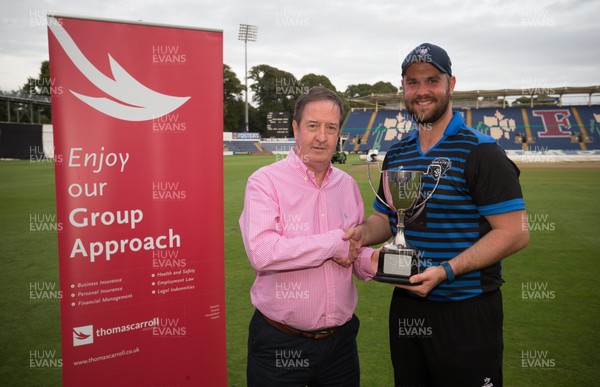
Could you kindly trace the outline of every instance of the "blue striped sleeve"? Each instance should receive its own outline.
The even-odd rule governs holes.
[[[389,216],[393,216],[396,215],[396,212],[392,210],[385,205],[380,202],[377,198],[375,198],[373,204],[374,209],[378,212]]]
[[[514,211],[525,210],[525,205],[523,197],[514,199],[498,203],[487,205],[477,207],[479,212],[482,216],[491,215],[495,215]]]

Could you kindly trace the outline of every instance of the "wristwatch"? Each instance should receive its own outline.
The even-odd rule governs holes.
[[[449,284],[453,283],[455,280],[455,276],[452,268],[448,261],[445,261],[440,264],[446,273],[447,277],[446,283]]]

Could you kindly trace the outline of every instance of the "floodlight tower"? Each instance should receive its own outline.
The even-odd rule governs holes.
[[[238,38],[240,41],[244,41],[245,45],[245,109],[245,129],[247,133],[249,130],[248,107],[248,82],[247,59],[247,45],[248,41],[256,42],[257,37],[257,33],[258,27],[253,25],[244,24],[240,24],[239,29],[239,34]]]

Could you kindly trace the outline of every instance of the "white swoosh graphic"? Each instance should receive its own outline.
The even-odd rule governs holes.
[[[165,115],[175,110],[192,97],[181,97],[165,95],[148,88],[135,79],[108,54],[113,79],[106,76],[101,72],[86,58],[70,36],[57,20],[48,20],[48,26],[68,56],[74,64],[89,81],[105,93],[123,103],[106,98],[85,96],[70,89],[71,93],[82,101],[100,112],[115,118],[128,121],[142,121],[151,120]]]

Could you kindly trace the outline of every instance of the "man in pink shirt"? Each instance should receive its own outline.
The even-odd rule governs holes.
[[[296,145],[285,159],[260,169],[249,178],[246,189],[244,207],[239,222],[247,255],[256,273],[256,279],[251,290],[251,300],[256,309],[249,328],[247,377],[248,386],[334,385],[358,386],[360,374],[356,338],[359,322],[354,313],[357,302],[357,293],[352,277],[353,272],[358,278],[369,280],[373,277],[377,263],[373,249],[365,248],[359,252],[352,251],[349,241],[342,240],[345,231],[364,222],[364,209],[359,190],[354,180],[346,173],[332,166],[330,162],[340,134],[344,105],[335,93],[323,87],[314,87],[297,99],[292,123]]]

